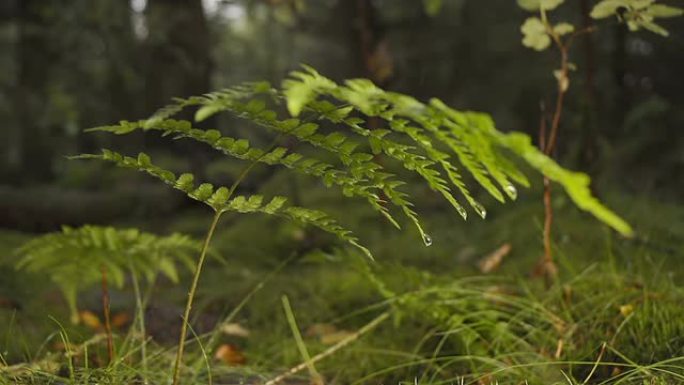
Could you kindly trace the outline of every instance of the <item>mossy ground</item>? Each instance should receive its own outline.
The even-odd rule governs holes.
[[[413,233],[395,231],[353,205],[339,207],[326,195],[308,195],[305,204],[330,210],[357,231],[373,251],[378,261],[367,264],[357,256],[336,248],[316,232],[260,216],[227,218],[219,229],[213,248],[220,257],[211,261],[202,280],[193,324],[196,334],[211,333],[217,323],[239,306],[231,321],[250,331],[247,338],[219,333],[217,344],[229,344],[246,358],[246,364],[231,366],[215,358],[215,349],[208,345],[205,357],[197,343],[191,343],[187,358],[186,383],[209,383],[207,365],[211,366],[211,380],[217,384],[263,381],[303,361],[283,311],[281,296],[287,295],[310,354],[322,352],[338,339],[349,335],[382,312],[389,311],[392,317],[358,340],[315,366],[329,383],[348,384],[377,383],[451,384],[456,383],[566,384],[597,383],[684,383],[684,289],[681,264],[684,214],[679,207],[630,198],[612,200],[638,229],[636,239],[621,239],[556,197],[556,254],[561,273],[557,282],[550,287],[529,276],[541,251],[540,233],[541,207],[531,194],[511,207],[491,210],[486,223],[475,219],[463,224],[456,216],[439,215],[440,207],[425,219],[435,244],[427,249]],[[173,344],[185,288],[161,281],[154,287],[147,316],[150,340],[147,372],[140,362],[140,342],[129,321],[117,331],[118,360],[106,367],[102,343],[91,344],[88,351],[67,359],[62,355],[66,338],[75,346],[91,339],[97,332],[86,327],[69,325],[67,311],[54,287],[45,278],[14,271],[11,250],[29,237],[25,234],[2,232],[0,350],[4,367],[0,366],[0,383],[84,383],[133,384],[148,378],[151,383],[166,383],[174,351]],[[149,219],[145,225],[161,232],[176,230],[200,236],[208,219],[202,212],[188,211],[171,221]],[[504,243],[511,243],[511,251],[496,272],[484,275],[478,271],[477,262]],[[113,311],[132,316],[135,308],[132,289],[113,293]],[[82,297],[83,308],[100,314],[98,289]],[[365,266],[396,296],[384,297],[372,282]],[[18,367],[27,362],[36,364],[31,371]],[[293,378],[307,382],[305,370]]]

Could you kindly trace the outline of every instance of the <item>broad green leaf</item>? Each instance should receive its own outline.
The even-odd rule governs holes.
[[[590,14],[591,17],[595,19],[601,19],[606,18],[612,16],[616,14],[618,9],[622,7],[626,8],[629,7],[629,0],[604,0],[599,3],[595,5]]]
[[[528,11],[533,12],[537,12],[543,9],[543,10],[548,11],[552,10],[556,8],[564,2],[564,0],[517,0],[518,5],[522,8]]]
[[[684,9],[679,8],[660,4],[654,4],[647,9],[647,12],[651,15],[656,18],[665,18],[678,17],[684,15]]]
[[[655,3],[655,0],[629,0],[629,5],[631,9],[636,10],[642,10],[648,7],[652,4]]]
[[[554,33],[560,36],[562,36],[571,33],[575,31],[575,27],[571,24],[567,23],[560,23],[556,25],[553,28]]]
[[[523,45],[538,51],[542,51],[549,47],[551,43],[551,39],[548,35],[545,24],[537,17],[530,17],[525,21],[521,27],[521,31],[524,35],[522,41]]]
[[[645,29],[662,36],[664,37],[668,37],[669,36],[669,32],[664,28],[656,23],[651,21],[643,21],[638,24],[638,26]]]

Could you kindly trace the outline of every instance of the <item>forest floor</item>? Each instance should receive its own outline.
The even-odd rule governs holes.
[[[184,368],[184,384],[264,384],[304,362],[302,350],[313,359],[281,383],[374,384],[600,384],[684,384],[684,268],[676,260],[682,256],[684,212],[681,208],[625,197],[617,205],[638,230],[635,239],[621,239],[558,198],[555,254],[560,270],[558,280],[550,285],[530,274],[541,253],[539,204],[532,199],[491,213],[487,222],[463,224],[439,214],[428,218],[435,244],[427,249],[416,237],[391,230],[353,214],[377,260],[370,263],[342,249],[331,248],[313,232],[260,217],[246,217],[238,222],[229,220],[220,227],[213,247],[219,257],[210,262],[200,285],[192,335]],[[44,277],[15,270],[12,250],[29,238],[27,234],[0,231],[0,363],[0,384],[164,384],[168,383],[188,276],[178,286],[162,279],[144,292],[147,343],[141,336],[132,289],[112,290],[112,321],[115,327],[115,356],[109,365],[102,333],[102,310],[98,288],[81,296],[81,325],[70,325],[68,311],[55,287]],[[148,221],[145,225],[163,231],[181,231],[200,236],[208,220],[203,213],[191,211],[167,223]]]

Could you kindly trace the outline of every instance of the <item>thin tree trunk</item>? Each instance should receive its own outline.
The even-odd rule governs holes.
[[[361,67],[363,70],[363,76],[368,78],[381,87],[386,87],[391,79],[393,72],[393,66],[392,59],[385,34],[385,30],[379,20],[376,9],[370,0],[356,0],[357,34],[357,39],[360,53]]]
[[[147,39],[146,100],[147,112],[151,113],[169,102],[171,98],[202,94],[210,91],[211,59],[211,50],[209,30],[201,0],[149,0],[146,11],[149,34]],[[201,177],[206,163],[204,147],[199,144],[180,140],[176,145],[185,153],[190,154],[192,172]],[[188,112],[178,116],[183,119],[192,119],[192,114]],[[201,126],[211,126],[214,121],[210,119]]]
[[[628,88],[626,83],[627,67],[627,54],[626,47],[627,31],[625,25],[619,24],[614,27],[614,46],[612,62],[613,72],[613,77],[616,88],[614,98],[615,103],[613,106],[614,122],[613,126],[616,130],[620,130],[624,122],[625,114],[628,109],[629,100],[628,93]],[[613,132],[611,136],[617,133]]]
[[[598,147],[597,139],[599,135],[599,126],[597,123],[598,115],[598,101],[595,82],[596,64],[596,52],[593,35],[587,32],[583,37],[584,65],[584,86],[583,88],[581,136],[582,140],[581,143],[580,158],[581,168],[588,171],[591,174],[595,174],[596,169],[594,165],[597,157]],[[581,0],[580,5],[580,9],[583,29],[590,29],[593,23],[590,16],[590,12],[592,5],[590,0]]]
[[[17,143],[19,147],[16,156],[19,161],[19,167],[17,171],[21,173],[21,179],[31,181],[45,181],[52,177],[50,134],[45,115],[48,103],[46,95],[46,88],[49,77],[47,65],[51,62],[49,38],[49,21],[42,10],[46,3],[36,0],[20,0],[18,4],[18,24],[19,38],[17,59],[18,73],[17,93],[15,110],[18,116],[19,136]]]

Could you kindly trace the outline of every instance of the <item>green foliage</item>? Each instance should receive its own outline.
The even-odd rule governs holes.
[[[564,2],[564,0],[518,0],[518,5],[522,8],[528,11],[536,12],[541,10],[548,11],[552,10],[556,8]]]
[[[615,16],[620,21],[626,23],[631,31],[636,31],[644,29],[663,36],[669,36],[668,31],[656,23],[655,19],[677,17],[684,14],[684,9],[660,4],[656,4],[656,0],[603,0],[595,5],[590,14],[591,18],[597,20]],[[525,20],[520,29],[523,36],[522,44],[526,47],[539,51],[547,49],[554,40],[560,45],[560,38],[566,35],[574,33],[576,29],[574,25],[564,22],[553,25],[548,19],[547,12],[552,11],[562,4],[565,0],[518,0],[518,5],[527,11],[540,13],[540,17],[530,17]]]
[[[550,46],[551,42],[551,38],[547,32],[545,24],[537,17],[529,17],[521,27],[521,32],[523,33],[524,37],[522,42],[524,46],[540,51],[544,50]]]
[[[510,152],[525,160],[529,165],[563,186],[578,206],[596,216],[624,234],[629,234],[631,230],[627,224],[593,198],[588,187],[589,180],[586,175],[565,170],[531,144],[530,137],[520,133],[504,134],[497,130],[489,116],[481,113],[456,111],[437,99],[433,99],[426,105],[409,96],[380,89],[367,80],[350,80],[344,86],[319,88],[315,91],[317,96],[334,98],[352,106],[365,115],[385,119],[389,127],[385,135],[392,133],[412,141],[415,146],[423,150],[425,168],[438,164],[476,212],[484,217],[485,212],[481,205],[472,198],[455,166],[453,155],[471,175],[477,183],[499,201],[505,201],[501,189],[513,200],[518,195],[512,181],[525,186],[528,180],[514,165]],[[311,69],[295,73],[298,79],[318,78],[322,76]],[[429,176],[422,175],[431,187],[439,185],[442,180],[436,173]],[[392,147],[393,142],[389,142],[383,152],[392,154],[398,151]],[[406,160],[403,166],[408,169],[416,169]],[[294,83],[290,80],[284,84],[285,90]],[[309,81],[306,84],[323,84]],[[358,120],[353,118],[352,123],[358,124]],[[446,148],[450,153],[438,149]],[[316,103],[315,99],[307,103]]]
[[[103,271],[107,273],[109,280],[117,287],[121,288],[125,284],[127,272],[138,274],[151,281],[160,273],[176,283],[179,278],[177,263],[185,265],[189,270],[193,270],[192,255],[200,249],[200,243],[184,235],[176,234],[162,237],[134,229],[121,229],[87,225],[79,228],[63,227],[62,231],[51,233],[32,239],[17,250],[21,258],[17,264],[18,268],[49,275],[50,280],[57,284],[62,292],[70,309],[73,323],[78,321],[77,306],[77,295],[79,291],[86,289],[101,280]]]
[[[436,98],[425,104],[407,95],[384,91],[366,79],[353,79],[340,85],[305,66],[302,71],[295,71],[283,83],[282,90],[278,90],[263,82],[246,84],[204,95],[181,99],[159,111],[146,121],[132,122],[122,121],[119,125],[100,127],[92,130],[124,134],[137,130],[160,130],[163,134],[203,142],[231,157],[252,162],[285,167],[295,172],[321,179],[328,186],[336,185],[341,188],[345,196],[364,198],[378,212],[399,227],[390,209],[396,208],[414,224],[427,244],[431,243],[419,220],[410,196],[399,189],[407,181],[387,170],[387,162],[379,163],[376,156],[383,155],[420,176],[430,188],[442,196],[466,219],[467,213],[461,199],[479,215],[485,218],[486,210],[475,198],[463,172],[468,172],[476,184],[500,202],[518,197],[514,183],[528,187],[528,180],[515,164],[517,158],[562,185],[577,205],[627,236],[632,231],[627,224],[591,196],[588,176],[565,170],[534,147],[528,137],[520,133],[503,134],[496,129],[489,116],[479,113],[456,111]],[[267,149],[253,148],[247,140],[224,136],[220,131],[195,129],[190,122],[170,118],[190,105],[196,107],[195,120],[203,120],[224,110],[276,133],[275,146]],[[107,151],[98,157],[145,171],[177,187],[174,173],[149,165],[149,160],[144,154],[136,160]],[[287,136],[338,158],[337,166],[277,146],[278,139]],[[212,196],[213,187],[207,186],[201,191],[186,191],[192,198],[205,201]],[[332,131],[323,134],[323,128],[311,120],[327,121],[335,125]],[[367,122],[376,118],[385,123],[383,128],[371,127]],[[291,116],[280,117],[278,109],[284,103]],[[347,241],[351,239],[348,233],[331,231]],[[226,200],[235,191],[227,191]]]
[[[278,195],[266,203],[263,196],[259,195],[233,197],[233,188],[221,187],[215,188],[211,183],[203,183],[195,185],[195,176],[187,172],[176,177],[173,172],[163,169],[153,164],[151,158],[144,153],[140,153],[135,159],[109,150],[103,150],[102,155],[82,155],[76,158],[85,159],[98,159],[111,162],[120,167],[129,168],[146,173],[183,192],[190,198],[206,204],[218,213],[231,212],[244,214],[253,213],[260,213],[281,216],[308,225],[312,225],[341,239],[357,247],[371,258],[370,252],[358,243],[358,239],[323,212],[294,206],[285,206],[286,198]]]
[[[601,19],[615,16],[621,21],[626,23],[631,31],[636,31],[642,28],[657,34],[664,36],[669,36],[668,31],[653,21],[662,18],[668,18],[681,16],[684,14],[684,10],[680,8],[655,3],[655,0],[603,0],[594,7],[591,13],[591,17],[595,19]]]

